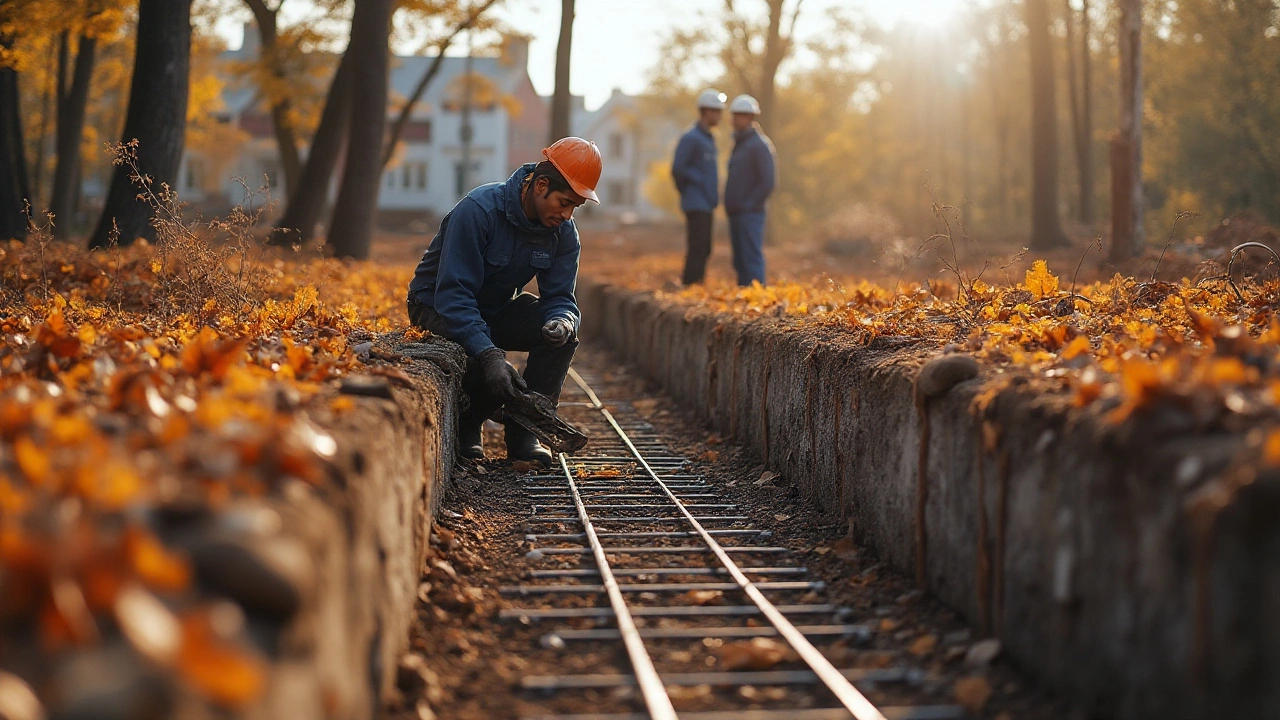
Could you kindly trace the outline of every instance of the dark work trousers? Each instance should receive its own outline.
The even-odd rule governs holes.
[[[530,389],[558,401],[559,394],[578,343],[576,338],[559,347],[550,346],[542,335],[541,330],[545,322],[542,306],[538,297],[530,293],[520,293],[508,306],[491,318],[487,318],[491,338],[496,346],[505,350],[528,352],[528,357],[522,376]],[[468,358],[462,385],[471,400],[471,406],[461,421],[479,425],[502,405],[502,400],[489,393],[479,364],[475,358]],[[442,337],[448,337],[444,322],[433,307],[409,301],[408,311],[411,322],[416,326]]]
[[[711,253],[712,243],[713,213],[705,211],[686,211],[687,243],[687,252],[682,281],[686,285],[700,283],[704,280],[707,261]]]

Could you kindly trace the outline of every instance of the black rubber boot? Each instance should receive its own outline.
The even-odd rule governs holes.
[[[546,447],[542,446],[535,436],[529,430],[514,422],[510,422],[505,425],[505,438],[508,458],[512,460],[530,461],[539,462],[545,467],[550,467],[554,461],[552,454]]]
[[[473,460],[484,460],[483,441],[483,419],[477,421],[465,416],[459,419],[459,428],[457,444],[457,453],[460,457]]]

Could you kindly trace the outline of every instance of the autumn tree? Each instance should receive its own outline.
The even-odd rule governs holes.
[[[347,145],[347,156],[328,241],[330,252],[336,257],[367,258],[371,246],[378,191],[381,185],[381,159],[385,132],[390,51],[388,41],[395,0],[364,0],[356,5],[351,26],[351,39],[347,52],[351,57],[351,107]]]
[[[571,134],[571,113],[570,66],[575,4],[574,0],[561,0],[561,14],[559,35],[557,47],[555,77],[555,86],[552,100],[549,144]]]
[[[264,0],[243,0],[252,12],[260,39],[262,74],[261,86],[270,106],[271,121],[287,189],[295,187],[301,174],[302,164],[294,124],[292,101],[289,91],[290,80],[286,55],[290,49],[279,42],[279,13],[286,0],[277,0],[273,5]]]
[[[156,191],[174,184],[181,159],[186,125],[192,28],[191,21],[191,0],[140,0],[135,57],[123,142],[138,142],[138,169]],[[137,237],[154,238],[154,230],[150,224],[150,206],[138,199],[138,189],[127,165],[119,165],[112,176],[102,215],[89,241],[90,248],[108,247],[117,228],[120,244],[131,244]]]
[[[1036,250],[1046,250],[1067,243],[1060,223],[1058,201],[1058,146],[1054,72],[1047,0],[1025,0],[1025,14],[1030,55],[1032,128],[1031,149],[1032,173],[1032,225],[1030,246]]]

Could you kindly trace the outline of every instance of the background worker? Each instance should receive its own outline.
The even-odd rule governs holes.
[[[767,201],[776,184],[775,152],[772,142],[762,133],[756,120],[760,112],[760,106],[754,97],[745,94],[735,97],[730,106],[735,143],[728,164],[724,203],[729,220],[733,262],[740,286],[748,286],[754,281],[765,282],[765,264],[763,248]]]
[[[683,135],[677,146],[672,166],[672,175],[681,197],[681,208],[686,217],[687,239],[687,251],[682,280],[685,285],[703,282],[706,264],[711,251],[714,210],[719,203],[718,168],[718,156],[716,144],[710,129],[719,124],[726,96],[715,89],[706,89],[697,98],[699,118],[693,127]]]
[[[412,324],[462,344],[468,358],[463,384],[471,404],[459,421],[459,455],[475,459],[483,458],[482,423],[519,391],[532,390],[557,400],[576,347],[580,315],[574,294],[579,265],[580,243],[572,212],[588,200],[599,203],[595,190],[601,174],[601,156],[595,143],[569,136],[543,150],[545,160],[520,166],[506,182],[486,184],[471,191],[447,213],[418,266],[408,291],[408,313]],[[512,422],[504,428],[508,458],[552,463],[551,453],[526,429]],[[504,350],[529,352],[523,377],[507,362]],[[520,291],[532,278],[537,277],[539,295]]]

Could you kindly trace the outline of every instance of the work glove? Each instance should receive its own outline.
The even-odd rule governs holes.
[[[515,397],[518,391],[522,392],[527,390],[527,385],[516,369],[506,361],[504,350],[493,346],[476,357],[481,367],[486,387],[495,396],[505,402]]]
[[[569,319],[561,317],[556,317],[546,322],[542,329],[542,333],[547,343],[553,347],[560,347],[570,340],[576,335],[573,324]]]

